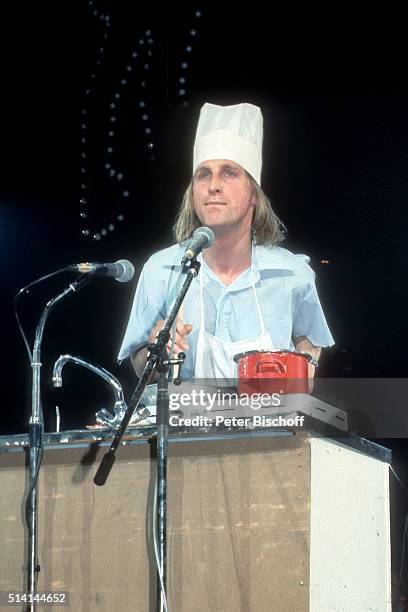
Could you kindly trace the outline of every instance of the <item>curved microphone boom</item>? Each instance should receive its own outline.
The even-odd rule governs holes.
[[[120,282],[129,282],[133,277],[135,272],[134,267],[130,261],[122,259],[112,263],[93,263],[85,262],[69,266],[70,270],[84,274],[92,274],[96,276],[109,276]]]
[[[214,232],[208,227],[198,227],[193,234],[192,238],[186,249],[185,253],[181,261],[182,265],[193,259],[204,249],[209,247],[213,244],[214,238]]]

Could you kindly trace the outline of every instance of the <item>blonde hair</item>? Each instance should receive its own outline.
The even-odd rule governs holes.
[[[256,203],[252,220],[252,233],[253,239],[256,245],[272,246],[281,242],[285,239],[286,228],[273,210],[270,201],[261,188],[251,176],[247,173],[249,181],[256,199]],[[193,181],[191,181],[184,195],[173,229],[174,236],[177,243],[182,243],[190,238],[195,230],[202,225],[195,212],[193,198]]]

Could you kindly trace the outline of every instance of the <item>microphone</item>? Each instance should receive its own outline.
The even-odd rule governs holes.
[[[92,274],[96,276],[109,276],[120,282],[129,282],[133,277],[135,272],[134,267],[130,261],[122,259],[112,263],[95,263],[83,262],[69,266],[70,270],[84,274]]]
[[[208,227],[198,227],[194,232],[191,240],[187,247],[184,255],[181,261],[182,265],[193,259],[204,249],[209,247],[213,244],[214,238],[214,234],[212,230]]]

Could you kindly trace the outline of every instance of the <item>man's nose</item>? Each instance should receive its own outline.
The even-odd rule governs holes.
[[[208,187],[208,188],[211,193],[215,193],[221,191],[221,182],[219,178],[220,177],[214,176],[209,180]]]

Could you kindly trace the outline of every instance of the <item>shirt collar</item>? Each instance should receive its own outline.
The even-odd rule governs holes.
[[[269,247],[254,245],[252,251],[252,265],[256,280],[259,280],[259,272],[266,270],[278,270],[292,272],[295,268],[294,264],[290,260],[291,258],[289,252],[282,248],[277,246]],[[187,244],[181,244],[175,250],[172,262],[168,260],[162,263],[163,268],[171,268],[177,270],[181,268],[181,261]]]
[[[294,266],[288,256],[288,252],[280,247],[276,246],[271,247],[255,246],[253,249],[253,262],[254,268],[260,271],[265,270],[271,270],[294,271]]]

